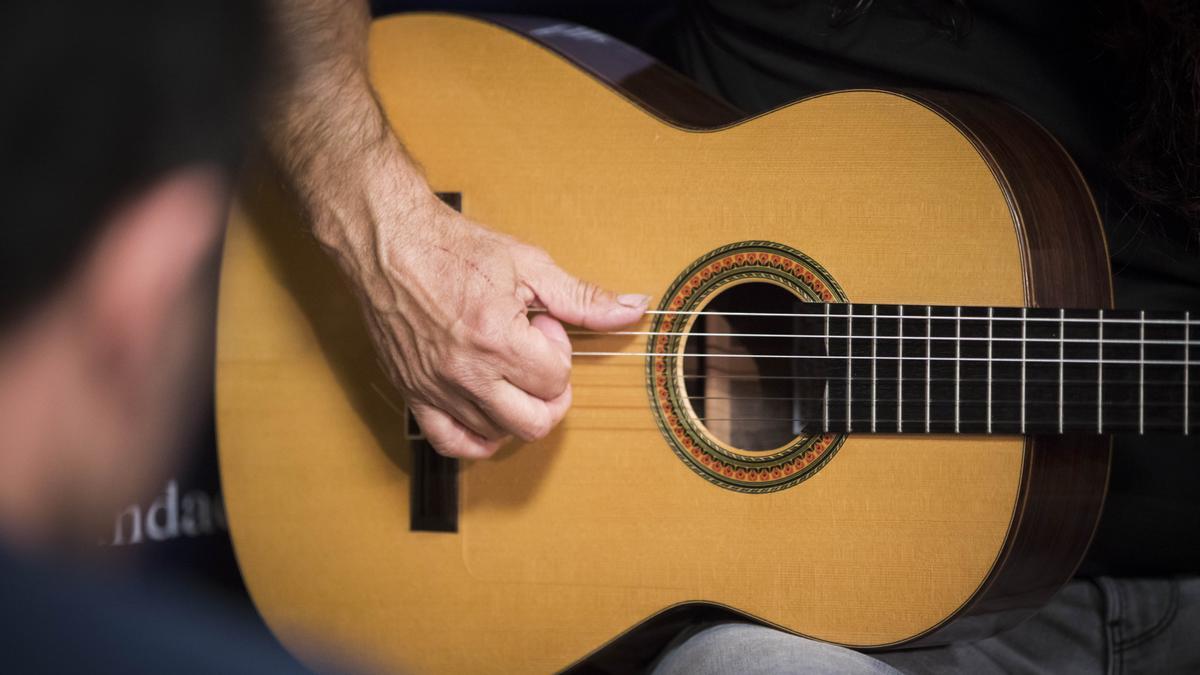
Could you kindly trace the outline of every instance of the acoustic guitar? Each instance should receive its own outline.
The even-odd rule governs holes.
[[[544,672],[568,668],[589,656],[630,668],[653,655],[629,635],[664,634],[684,620],[736,618],[863,650],[925,645],[984,636],[1023,619],[1071,577],[1092,536],[1106,492],[1111,433],[1196,432],[1196,321],[1187,312],[1113,311],[1108,254],[1094,203],[1077,167],[1049,134],[1010,106],[977,96],[933,91],[849,91],[820,95],[750,118],[625,44],[580,26],[529,19],[424,14],[379,19],[369,41],[373,81],[395,129],[443,197],[472,218],[544,248],[567,270],[604,286],[654,294],[655,304],[641,323],[617,334],[572,330],[574,406],[553,434],[535,443],[511,443],[489,461],[458,462],[433,453],[375,360],[354,294],[307,232],[298,209],[267,172],[248,182],[228,230],[220,298],[217,407],[221,471],[236,552],[254,602],[283,643],[307,660],[319,641],[343,645],[377,664],[420,672]]]

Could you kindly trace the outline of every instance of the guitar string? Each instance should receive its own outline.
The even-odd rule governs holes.
[[[827,359],[840,361],[845,360],[855,360],[914,361],[981,362],[985,363],[989,360],[985,357],[884,356],[862,355],[858,356],[848,355],[760,354],[729,354],[641,352],[607,351],[572,351],[571,356],[596,357],[659,357],[710,358],[714,359],[727,358],[754,358],[800,360]],[[991,362],[1068,364],[1137,365],[1153,365],[1178,366],[1186,363],[1191,367],[1192,363],[1186,359],[1174,360],[1153,359],[1149,360],[1114,359],[1074,359],[992,358]]]
[[[695,417],[695,419],[705,422],[745,422],[749,421],[768,422],[807,422],[813,425],[815,431],[817,424],[817,419],[805,420],[800,418],[778,417],[709,417],[705,418]],[[1147,421],[1144,426],[1151,430],[1175,430],[1179,428],[1177,423],[1160,421],[1156,423]],[[960,420],[961,425],[984,425],[989,421],[985,418],[968,418],[964,416]],[[1127,428],[1117,428],[1117,432],[1136,432],[1138,424],[1134,421],[1127,424]],[[1094,427],[1094,420],[1080,421],[1080,429],[1090,429]],[[1001,425],[1006,424],[1016,424],[1015,420],[992,420],[993,424]],[[953,419],[939,420],[934,418],[933,423],[938,424],[953,425]],[[880,425],[887,426],[895,420],[889,418],[879,420]],[[869,422],[869,416],[851,418],[852,422],[862,421]],[[1047,428],[1057,428],[1057,421],[1045,421]],[[1015,432],[1009,431],[1000,433],[1014,434]],[[889,433],[898,433],[893,429]],[[985,433],[976,430],[976,434]],[[1068,428],[1075,423],[1068,423]],[[843,421],[839,419],[830,421]]]
[[[801,416],[789,417],[763,417],[752,414],[718,418],[689,415],[689,418],[705,421],[779,421],[802,422],[807,419],[816,424],[816,416],[806,418]],[[572,411],[581,412],[611,411],[620,414],[629,411],[636,413],[651,412],[646,404],[636,405],[632,404],[607,406],[601,405],[578,405],[572,406]],[[1146,426],[1153,429],[1178,429],[1178,420],[1155,419],[1145,421]],[[1119,420],[1108,425],[1109,430],[1136,430],[1137,420]],[[1081,429],[1094,429],[1094,419],[1067,420],[1069,426],[1077,426]],[[985,424],[988,418],[963,415],[960,422],[970,424]],[[852,414],[851,421],[869,421],[869,413],[856,409],[857,414]],[[936,415],[932,421],[943,424],[953,424],[953,417],[939,419]],[[992,418],[992,422],[1002,424],[1015,424],[1017,420]],[[1057,427],[1057,420],[1048,418],[1040,422],[1048,426]],[[879,420],[885,424],[896,421],[896,418],[887,417]],[[966,402],[982,407],[984,402],[980,400]],[[1154,405],[1155,409],[1181,407],[1177,406]],[[884,403],[892,403],[892,400],[880,399]],[[844,421],[844,417],[839,417],[832,421]],[[811,398],[807,400],[816,402],[821,399]],[[1037,424],[1037,420],[1030,420],[1029,424]],[[568,413],[568,421],[572,413]]]
[[[714,373],[712,374],[685,374],[680,377],[684,379],[699,379],[712,378],[746,380],[827,380],[840,381],[840,378],[829,377],[820,375],[763,375]],[[1006,382],[1017,383],[1022,382],[1034,384],[1057,384],[1059,379],[1019,378],[994,378],[993,382]],[[1096,380],[1092,378],[1083,379],[1067,378],[1062,381],[1066,384],[1095,384]],[[1179,384],[1178,379],[1157,379],[1146,380],[1146,384]],[[924,379],[930,379],[936,382],[950,382],[954,378],[924,378],[916,376],[905,380],[920,382]],[[1105,382],[1120,384],[1133,384],[1136,380],[1110,379],[1106,378]],[[986,378],[977,378],[967,377],[961,378],[963,382],[986,382]],[[644,386],[644,383],[624,383],[633,386]],[[638,365],[630,367],[641,371],[643,367]],[[883,377],[883,381],[898,379]]]
[[[754,357],[775,358],[785,357],[794,358],[828,359],[838,365],[849,357],[840,355],[770,355],[742,354],[721,351],[717,353],[704,353],[682,352],[675,357],[686,359],[690,357],[707,358],[750,358]],[[1039,362],[1033,359],[1000,359],[993,357],[962,358],[924,356],[884,357],[861,355],[848,358],[863,360],[868,359],[915,360],[930,363],[934,361],[982,361],[990,364],[999,361],[1023,363]],[[823,375],[761,375],[714,373],[685,375],[684,379],[702,379],[706,377],[724,377],[730,379],[769,379],[814,380],[838,379]],[[935,377],[930,380],[952,382],[957,379],[962,382],[1024,382],[1028,384],[1059,384],[1059,379],[993,377],[980,378],[964,377]],[[1105,366],[1127,365],[1131,367],[1135,365],[1195,365],[1185,356],[1183,362],[1157,363],[1153,361],[1143,361],[1107,359],[1097,362]],[[1128,381],[1121,378],[1104,378],[1105,383],[1116,384],[1140,383],[1169,385],[1181,383],[1176,378],[1144,380],[1140,374],[1137,379]],[[1097,379],[1090,377],[1083,380],[1068,378],[1061,379],[1063,384],[1097,384]],[[879,377],[880,381],[902,381],[898,375],[894,377]],[[1042,362],[1058,365],[1060,359],[1046,359]],[[1061,363],[1071,364],[1073,360],[1067,359]],[[635,353],[619,352],[619,354],[639,355]],[[903,379],[920,381],[920,377]],[[1172,374],[1184,375],[1182,370]],[[1082,360],[1074,360],[1081,363],[1089,363]],[[873,374],[869,379],[876,379]]]
[[[642,331],[621,331],[599,332],[575,330],[567,330],[569,336],[600,338],[611,336],[675,336],[698,337],[773,338],[796,338],[818,340],[834,339],[869,340],[892,340],[918,342],[927,340],[942,341],[1007,342],[1025,343],[1034,342],[1044,342],[1057,344],[1061,341],[1058,337],[1045,338],[942,336],[853,335],[836,333],[801,334],[791,333],[756,333],[710,332]],[[1070,343],[1111,345],[1116,344],[1148,345],[1155,344],[1175,346],[1200,346],[1200,340],[1161,340],[1070,338],[1063,338],[1062,342]]]
[[[683,379],[694,380],[711,379],[734,380],[791,380],[843,382],[845,378],[816,375],[790,375],[778,376],[762,375],[710,374],[708,375],[683,375]],[[1022,383],[1036,385],[1058,385],[1059,379],[1043,379],[997,378],[993,377],[992,383]],[[627,386],[644,388],[645,382],[609,383],[586,382],[587,386],[604,386],[608,387]],[[1182,385],[1182,379],[1148,379],[1143,382],[1147,385]],[[1068,385],[1085,385],[1094,386],[1098,382],[1093,378],[1082,379],[1068,378],[1062,381]],[[1105,378],[1105,384],[1114,385],[1134,385],[1139,382],[1136,377],[1129,379],[1117,379]],[[986,384],[987,378],[964,377],[958,379],[963,383]],[[954,382],[956,378],[948,377],[942,378],[934,377],[928,381],[937,384],[949,384]],[[899,377],[882,376],[877,379],[882,383],[899,382]],[[911,384],[923,382],[926,378],[918,377],[905,377],[904,381]]]
[[[573,419],[569,413],[562,423],[564,428],[573,429],[587,428],[608,430],[649,431],[659,430],[658,424],[637,424],[623,420],[591,417]],[[820,426],[815,418],[807,421],[797,418],[780,417],[776,418],[692,418],[704,422],[788,422],[812,425],[808,430],[802,428],[800,432],[791,434],[793,438],[802,434],[817,435],[822,433]],[[953,418],[941,419],[933,418],[932,424],[947,427],[924,431],[923,423],[916,424],[917,432],[903,432],[907,435],[937,434],[942,435],[989,435],[982,430],[968,430],[957,433],[951,431]],[[1144,424],[1144,432],[1177,432],[1180,425],[1176,422],[1147,420]],[[1026,433],[1055,433],[1057,422],[1051,420],[1044,423],[1044,428],[1037,421],[1028,421]],[[1079,431],[1095,433],[1094,419],[1078,423],[1068,422],[1067,427],[1071,432]],[[1106,433],[1138,433],[1136,421],[1128,424],[1116,425],[1116,429],[1106,429]],[[978,426],[982,427],[987,423],[984,418],[962,416],[959,421],[962,427]],[[869,424],[869,416],[852,416],[850,422],[854,425]],[[1017,428],[994,431],[992,435],[1022,435]],[[885,428],[877,433],[886,434],[899,433],[893,428],[887,428],[892,419],[881,421]],[[837,430],[829,433],[856,435],[869,432]],[[994,425],[1015,424],[1015,421],[1006,420],[1000,421],[993,420]],[[830,422],[845,423],[845,418],[838,418]]]
[[[1151,344],[1190,347],[1200,341],[1182,340],[1157,340],[1065,338],[1030,338],[978,337],[858,335],[829,333],[819,334],[735,333],[709,332],[631,331],[592,332],[572,330],[569,335],[592,337],[619,336],[693,336],[761,338],[876,340],[940,340],[1025,343],[1034,342],[1102,344]],[[813,359],[884,360],[908,361],[995,362],[1067,364],[1190,366],[1190,356],[1185,353],[1182,360],[1110,359],[1045,359],[965,358],[922,356],[852,356],[753,354],[687,354],[611,351],[572,351],[573,356],[602,357],[621,356],[662,357]],[[1059,317],[1000,317],[922,316],[918,320],[983,322],[1006,321],[1087,324],[1095,324],[1102,329],[1104,324],[1174,325],[1187,327],[1200,324],[1200,320],[1178,319],[1065,318]],[[650,315],[743,316],[792,318],[819,318],[811,313],[753,312],[722,312],[702,310],[647,310]],[[826,397],[710,397],[688,395],[689,400],[778,400],[824,402]],[[696,416],[697,420],[704,422],[727,421],[779,421],[795,423],[801,419],[793,417],[761,417],[745,416],[722,418]],[[904,320],[900,314],[859,314],[851,312],[830,317],[845,317]],[[577,404],[574,409],[612,410],[623,409],[645,410],[645,406],[601,406]],[[1153,408],[1189,408],[1191,401],[1150,403]],[[1134,403],[1108,402],[1106,408],[1135,407],[1142,411],[1146,406],[1145,402]],[[1143,425],[1153,429],[1175,429],[1178,424],[1154,422]],[[1094,407],[1095,401],[1060,402],[1061,406]],[[872,402],[872,410],[879,403],[903,403],[899,399],[875,398]],[[764,376],[782,379],[829,379],[824,377],[786,376]],[[1057,380],[1024,380],[1024,384],[1061,382]],[[993,399],[992,404],[1014,404],[1018,401]],[[979,404],[984,402],[966,398],[958,403]],[[1172,380],[1150,382],[1154,384],[1179,384]],[[895,378],[874,378],[880,381],[900,381]],[[961,381],[987,381],[973,378],[961,378]],[[535,313],[547,311],[540,308],[530,308]],[[1120,381],[1105,380],[1112,385]],[[858,418],[850,415],[851,422]],[[1016,382],[1022,380],[998,380]]]
[[[1137,325],[1145,324],[1191,326],[1200,325],[1200,319],[1130,318],[1114,318],[1107,316],[1102,319],[1096,318],[1073,317],[995,316],[990,319],[986,316],[973,317],[969,316],[931,316],[919,315],[914,317],[905,317],[923,321],[927,318],[937,321],[1003,321],[1053,323],[1084,323],[1103,324],[1125,323]],[[695,310],[645,310],[643,314],[652,315],[719,316],[748,316],[789,318],[796,317],[822,319],[824,315],[820,313],[753,312]],[[850,316],[854,318],[901,319],[898,314],[855,313],[851,314],[831,314],[830,319],[836,319]],[[547,309],[539,307],[528,307],[527,313],[550,313]],[[851,305],[835,304],[830,307],[842,307]],[[903,305],[907,307],[924,307],[924,305]],[[1046,308],[1034,308],[1046,311],[1053,311]],[[998,308],[1017,310],[1021,308]],[[814,302],[812,306],[822,306]],[[973,307],[967,306],[963,308],[976,309]],[[1089,310],[1071,310],[1075,311],[1091,311]],[[936,306],[943,309],[947,306]]]
[[[713,396],[686,393],[685,398],[695,401],[719,400],[816,402],[823,403],[829,399],[825,396]],[[1190,407],[1190,401],[1170,401],[1136,402],[1110,401],[1103,404],[1108,410],[1130,409],[1173,409]],[[918,400],[875,396],[870,398],[864,397],[858,401],[862,404],[902,404],[906,402],[919,405],[924,403],[924,399]],[[991,401],[993,405],[1026,405],[1029,401],[1037,404],[1037,400],[1024,396],[1020,399],[998,399],[993,396]],[[1089,410],[1101,401],[1091,400],[1073,400],[1060,403],[1066,408],[1085,408]],[[615,405],[577,404],[577,407],[605,409],[643,409],[645,404],[623,406]],[[826,381],[830,379],[823,376],[772,376],[778,379]],[[644,388],[644,383],[615,384],[586,383],[588,386],[627,387]],[[993,378],[991,383],[1022,383],[1021,379],[1009,378]],[[1023,384],[1058,384],[1058,380],[1025,380]],[[984,404],[986,399],[958,399],[959,404]],[[876,377],[880,383],[899,383],[899,377]],[[716,379],[755,379],[757,376],[721,376],[717,374]],[[987,378],[962,378],[964,382],[982,383],[987,382]],[[1095,384],[1091,379],[1083,380],[1066,380],[1065,383],[1084,384]],[[1154,384],[1179,385],[1177,380],[1153,381]],[[683,375],[688,379],[703,379],[715,376],[709,375]],[[1109,380],[1109,384],[1133,384],[1132,380],[1126,382]],[[1023,395],[1028,387],[1023,387]],[[748,418],[728,418],[732,419],[752,419]]]
[[[577,403],[562,423],[565,428],[594,428],[610,430],[651,431],[659,428],[657,424],[634,426],[616,421],[612,424],[597,425],[594,418],[588,419],[586,415],[581,419],[579,414],[598,411],[633,411],[637,413],[650,412],[647,404],[611,405],[582,404]],[[758,416],[710,417],[692,416],[692,418],[702,422],[766,422],[770,421],[798,423],[806,421],[800,417],[764,417]],[[1141,431],[1178,431],[1178,423],[1174,421],[1150,420],[1143,423]],[[985,425],[989,420],[982,418],[977,419],[972,416],[964,416],[959,421],[960,425]],[[851,413],[849,422],[866,422],[870,417],[859,417]],[[799,433],[819,433],[815,419],[810,423],[815,427],[811,430],[803,430]],[[1091,419],[1080,422],[1071,421],[1071,426],[1078,424],[1091,428]],[[1132,426],[1133,422],[1124,423],[1117,421],[1115,431],[1121,431],[1123,426]],[[933,419],[934,423],[941,425],[951,425],[951,420]],[[1092,402],[1072,402],[1064,405],[1092,406]],[[1151,404],[1151,408],[1174,407],[1178,405]],[[896,401],[891,399],[881,399],[875,402],[891,403]],[[808,397],[808,401],[825,401],[819,397]],[[997,434],[1010,435],[1015,432],[1002,430]],[[964,403],[982,404],[982,401],[968,400]],[[932,433],[946,433],[942,428]],[[1011,420],[1000,420],[1000,423],[1011,423]],[[1056,426],[1050,421],[1046,421],[1047,426]],[[977,436],[979,432],[967,432]],[[885,425],[892,420],[884,419]],[[1001,403],[1011,403],[1014,401],[1001,401]],[[882,433],[896,433],[886,430]],[[998,421],[991,419],[993,425]],[[926,426],[926,433],[931,433]],[[850,433],[840,431],[836,433]]]

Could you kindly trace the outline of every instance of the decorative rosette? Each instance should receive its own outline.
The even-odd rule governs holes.
[[[739,451],[717,441],[688,406],[683,376],[683,349],[687,333],[696,319],[694,312],[704,307],[708,299],[728,284],[748,280],[772,282],[786,287],[806,302],[829,303],[847,302],[842,289],[821,266],[798,250],[770,241],[744,241],[718,248],[697,260],[675,280],[658,309],[681,314],[661,313],[654,316],[647,351],[647,383],[652,406],[659,428],[678,457],[703,478],[722,487],[744,493],[764,493],[789,488],[807,479],[825,465],[844,441],[844,434],[802,434],[781,448],[766,452]]]

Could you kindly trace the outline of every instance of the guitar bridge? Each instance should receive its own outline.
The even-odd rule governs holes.
[[[457,532],[458,516],[458,460],[440,455],[425,438],[411,411],[406,411],[406,434],[413,459],[410,492],[410,527],[411,531]],[[462,207],[461,192],[437,192],[437,196],[446,204],[460,212]]]
[[[410,492],[410,531],[457,532],[458,512],[458,460],[438,454],[424,436],[411,412],[407,411],[406,434],[413,459]]]

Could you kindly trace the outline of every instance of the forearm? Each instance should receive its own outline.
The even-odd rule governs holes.
[[[369,84],[367,65],[367,36],[370,19],[367,3],[361,0],[275,0],[274,10],[286,57],[295,70],[287,86],[277,93],[277,113],[265,133],[269,147],[308,210],[316,238],[343,257],[372,243],[378,234],[371,229],[384,222],[394,229],[412,221],[411,211],[425,208],[430,194],[422,176],[392,132]]]

